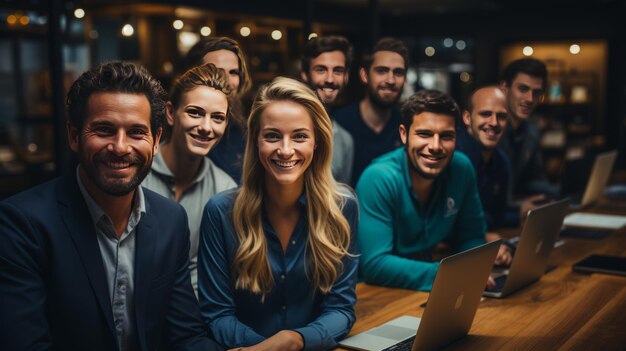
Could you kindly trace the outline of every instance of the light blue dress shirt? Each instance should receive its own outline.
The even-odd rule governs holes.
[[[146,210],[144,195],[141,187],[137,187],[133,203],[134,207],[130,215],[126,229],[118,239],[112,221],[86,190],[79,175],[79,168],[77,167],[76,176],[79,187],[93,221],[102,258],[111,301],[112,312],[118,347],[122,351],[139,350],[135,313],[134,284],[136,228]]]
[[[261,296],[235,289],[232,265],[238,245],[232,219],[232,212],[236,191],[231,190],[215,195],[206,205],[202,220],[199,259],[199,294],[202,315],[216,341],[228,348],[254,345],[282,330],[294,330],[303,336],[306,350],[318,350],[331,348],[349,332],[355,320],[354,305],[356,301],[355,287],[357,279],[358,256],[344,258],[342,271],[329,293],[325,295],[313,289],[307,274],[308,270],[306,200],[304,193],[299,200],[301,214],[284,254],[279,239],[263,210],[263,224],[267,241],[267,250],[275,286],[262,302]],[[351,238],[350,253],[357,255],[356,235],[358,216],[357,203],[353,195],[349,194],[345,198],[343,213],[351,227]]]

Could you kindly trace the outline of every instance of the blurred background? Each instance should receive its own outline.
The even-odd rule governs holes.
[[[111,60],[127,60],[143,64],[168,88],[189,48],[204,36],[228,36],[238,40],[246,53],[254,85],[250,97],[260,85],[279,75],[299,77],[299,58],[303,46],[312,36],[345,35],[355,47],[355,60],[351,73],[350,84],[341,98],[344,104],[360,99],[364,91],[356,74],[360,58],[379,37],[392,36],[405,40],[411,52],[405,96],[420,88],[433,88],[448,92],[463,106],[467,96],[475,86],[499,82],[501,70],[512,60],[528,56],[543,60],[550,71],[545,97],[534,116],[541,129],[546,171],[553,180],[559,180],[567,164],[586,159],[603,149],[626,150],[626,40],[622,33],[626,33],[626,1],[610,0],[583,1],[545,0],[369,0],[239,1],[164,0],[156,1],[126,0],[0,0],[0,199],[68,171],[70,154],[65,135],[65,95],[70,85],[82,72],[99,63]],[[626,169],[625,157],[621,151],[616,168]]]

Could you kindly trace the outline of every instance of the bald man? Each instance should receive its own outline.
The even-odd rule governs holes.
[[[488,231],[487,240],[499,237],[491,231],[496,228],[507,227],[518,227],[530,209],[536,206],[533,202],[543,200],[543,195],[526,198],[518,205],[509,204],[511,173],[511,164],[505,153],[497,146],[504,133],[508,117],[506,95],[496,86],[487,86],[475,90],[470,96],[467,106],[462,115],[463,124],[457,134],[457,149],[469,157],[476,171],[480,197],[484,208]]]

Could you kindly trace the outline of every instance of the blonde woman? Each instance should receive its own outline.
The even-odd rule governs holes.
[[[222,137],[229,121],[229,89],[228,80],[223,70],[217,68],[211,64],[206,64],[191,69],[177,78],[171,90],[169,100],[166,104],[166,126],[164,136],[166,140],[160,147],[160,151],[154,158],[150,172],[143,182],[143,186],[177,202],[183,206],[187,213],[190,235],[190,270],[192,285],[197,294],[197,261],[200,223],[204,206],[211,196],[221,191],[236,187],[236,183],[221,169],[205,156],[209,153]]]
[[[199,294],[203,317],[215,339],[225,347],[246,350],[316,350],[332,348],[350,330],[354,321],[355,287],[357,277],[356,234],[358,210],[355,198],[349,190],[340,187],[331,176],[332,138],[332,123],[323,106],[312,90],[296,80],[279,77],[261,89],[254,102],[248,122],[248,134],[243,167],[243,181],[240,189],[219,194],[211,199],[205,209],[202,219],[199,270]]]

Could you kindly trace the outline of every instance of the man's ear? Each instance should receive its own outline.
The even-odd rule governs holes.
[[[363,83],[367,85],[368,83],[368,79],[367,72],[365,68],[361,67],[359,71],[359,75],[362,82]]]
[[[301,76],[301,79],[305,82],[309,83],[308,75],[303,71],[300,72]]]
[[[468,110],[464,110],[463,112],[462,119],[465,126],[470,126],[471,122],[471,115],[469,111]]]
[[[162,128],[159,128],[154,138],[153,151],[153,156],[154,156],[158,153],[158,149],[160,142],[160,141],[162,134]]]
[[[508,91],[508,87],[506,81],[502,80],[500,84],[500,88],[505,95],[506,95]]]
[[[406,145],[407,141],[407,131],[404,125],[402,124],[400,124],[399,129],[400,137],[403,144]]]
[[[168,125],[173,127],[174,123],[174,108],[172,103],[170,102],[172,101],[167,101],[166,104],[166,121]]]
[[[74,127],[70,121],[66,122],[66,129],[69,147],[74,152],[78,152],[79,148],[79,144],[80,132],[78,128]]]

